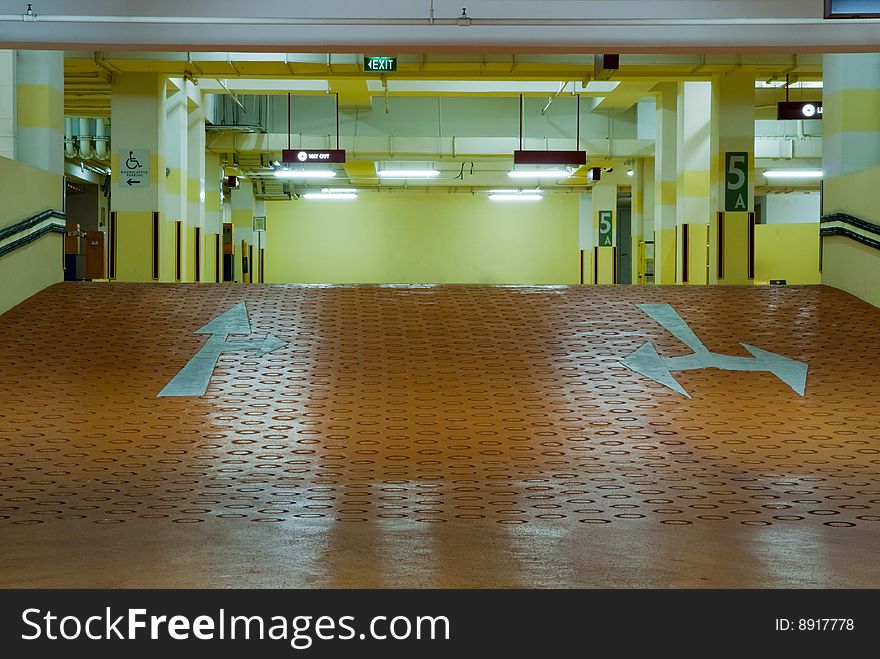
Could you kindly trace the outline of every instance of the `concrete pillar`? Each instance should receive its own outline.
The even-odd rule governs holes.
[[[0,50],[0,156],[12,159],[16,158],[16,105],[16,54],[14,50]]]
[[[654,254],[655,218],[655,158],[646,158],[641,160],[641,166],[643,177],[642,181],[643,215],[643,225],[642,232],[644,239],[644,272],[645,278],[643,283],[654,283]]]
[[[753,73],[738,71],[719,76],[713,83],[712,130],[713,171],[712,175],[713,189],[710,197],[713,210],[709,230],[709,283],[728,284],[750,284],[748,274],[749,212],[754,211],[755,166],[754,159],[755,131],[755,79]],[[748,188],[736,210],[726,210],[726,191],[739,175],[726,176],[727,157],[728,153],[745,153],[747,162],[743,169],[748,174]],[[718,252],[718,212],[724,212],[723,259],[723,277],[718,277],[717,256]]]
[[[656,110],[656,121],[654,207],[654,282],[661,285],[674,284],[676,277],[676,248],[677,200],[677,119],[678,83],[660,83],[655,88],[657,93]]]
[[[214,152],[207,152],[205,156],[205,202],[204,206],[205,220],[205,275],[202,281],[213,282],[222,281],[222,243],[218,254],[218,236],[222,237],[222,216],[221,212],[222,190],[222,168],[220,164],[220,155]],[[220,276],[218,278],[218,267]]]
[[[825,55],[823,59],[824,83],[823,106],[823,219],[830,221],[823,226],[844,228],[852,233],[876,240],[880,227],[880,53],[865,54]],[[851,237],[829,236],[823,239],[822,283],[845,290],[880,307],[880,250]],[[853,218],[870,224],[855,226],[850,222]]]
[[[594,228],[593,198],[592,189],[579,194],[579,248],[581,255],[582,283],[587,284],[593,283],[593,259],[596,238]]]
[[[249,246],[254,244],[253,219],[255,212],[255,201],[252,181],[245,179],[240,179],[239,187],[231,191],[231,221],[234,227],[235,263],[235,281],[242,282],[247,280],[243,268],[243,259],[249,255],[242,251],[242,241],[246,241]]]
[[[59,174],[64,172],[63,142],[64,138],[63,51],[16,51],[15,94],[16,107],[15,112],[16,126],[14,139],[16,159],[29,165]],[[0,107],[0,115],[8,113]]]
[[[165,174],[166,182],[163,203],[163,233],[162,248],[172,254],[172,259],[163,259],[160,271],[160,281],[192,281],[187,275],[187,256],[190,251],[187,215],[188,207],[187,192],[188,152],[188,107],[186,91],[186,81],[181,78],[171,78],[166,81],[165,116],[164,128],[165,140],[164,156],[167,170]],[[179,249],[180,271],[177,273],[175,249]],[[178,246],[176,221],[182,222]]]
[[[632,168],[633,174],[631,178],[632,183],[631,192],[631,230],[632,234],[631,247],[631,283],[636,284],[642,284],[646,283],[640,278],[640,263],[643,255],[642,253],[644,237],[644,188],[645,172],[644,159],[635,159]]]
[[[163,209],[166,182],[164,146],[165,99],[166,89],[165,80],[157,74],[138,74],[114,75],[111,90],[112,150],[111,159],[111,211],[116,212],[116,278],[121,281],[149,281],[153,279],[152,257],[153,251],[153,213]],[[174,243],[173,224],[169,225],[161,212],[159,219],[159,234],[158,238],[160,277],[168,281],[169,270],[173,278],[174,256],[168,248],[169,240],[172,247]],[[136,172],[143,172],[147,162],[149,176],[139,177]],[[134,167],[131,158],[137,160],[140,168]]]
[[[710,82],[695,81],[682,83],[679,87],[677,119],[678,128],[677,133],[676,240],[676,283],[707,284],[707,247],[709,223],[712,212],[710,207],[711,187],[711,142],[712,86]],[[687,236],[687,253],[685,253],[685,236]]]
[[[187,281],[206,281],[205,263],[206,251],[208,245],[206,231],[206,165],[205,142],[205,116],[202,95],[197,87],[187,80],[186,87],[188,114],[187,137],[187,234],[192,245],[187,252],[186,267]],[[194,243],[197,228],[199,235],[199,250]],[[195,262],[197,250],[199,255],[199,262]]]
[[[611,284],[616,282],[614,276],[616,265],[616,258],[615,249],[617,245],[617,185],[606,180],[601,180],[594,184],[592,193],[593,211],[593,223],[595,240],[598,250],[594,259],[593,283],[602,284]],[[600,226],[603,215],[609,212],[611,213],[611,225],[610,230],[611,246],[601,240],[602,233]]]

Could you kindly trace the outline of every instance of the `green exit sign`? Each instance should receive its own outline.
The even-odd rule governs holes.
[[[397,57],[365,57],[365,61],[364,66],[366,71],[377,72],[397,72]]]

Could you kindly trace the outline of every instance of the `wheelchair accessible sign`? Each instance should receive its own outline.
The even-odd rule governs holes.
[[[136,149],[132,150],[123,150],[119,152],[119,175],[118,179],[120,187],[131,189],[149,188],[151,184],[150,179],[150,151],[146,149]]]

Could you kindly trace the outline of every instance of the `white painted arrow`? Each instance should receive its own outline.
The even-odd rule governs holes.
[[[205,344],[161,391],[157,397],[179,397],[190,396],[199,397],[205,394],[215,367],[221,354],[225,352],[254,351],[260,356],[270,353],[284,346],[285,342],[271,334],[262,339],[227,341],[229,334],[250,334],[251,330],[245,303],[242,302],[216,317],[201,328],[195,333],[212,335]]]
[[[660,357],[653,343],[649,341],[630,354],[622,363],[626,367],[689,398],[689,394],[675,379],[673,372],[714,368],[721,370],[736,371],[770,372],[785,383],[799,395],[804,396],[808,369],[808,364],[743,343],[740,344],[754,357],[738,357],[710,352],[687,324],[669,304],[643,304],[637,306],[692,350],[693,354],[675,357]]]

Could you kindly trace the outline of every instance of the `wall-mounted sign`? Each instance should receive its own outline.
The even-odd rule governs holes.
[[[266,232],[266,216],[254,216],[253,221],[253,231],[258,232]]]
[[[613,246],[613,238],[612,234],[613,226],[613,212],[610,210],[599,211],[599,247]]]
[[[146,149],[124,149],[118,153],[118,161],[119,173],[118,182],[120,186],[127,188],[148,188],[151,186],[150,175],[150,151]]]
[[[823,116],[823,109],[822,102],[816,101],[803,102],[800,101],[796,102],[778,102],[777,120],[821,120]]]
[[[366,71],[373,72],[397,72],[397,57],[377,56],[368,56],[364,58],[364,67]]]
[[[586,164],[586,151],[537,150],[516,150],[514,153],[514,165],[582,165]]]
[[[880,0],[825,0],[825,18],[880,18]]]
[[[748,212],[749,184],[749,152],[725,152],[725,211],[742,212]]]
[[[288,150],[286,149],[282,151],[282,161],[286,164],[297,163],[301,164],[308,163],[346,163],[346,151],[337,149],[323,150],[306,149],[294,150]]]

